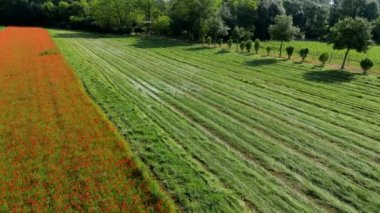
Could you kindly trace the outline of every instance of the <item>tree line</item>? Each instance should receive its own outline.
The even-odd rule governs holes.
[[[370,40],[380,43],[380,33],[379,0],[11,0],[0,0],[0,25],[37,25],[72,28],[77,29],[88,29],[119,33],[152,33],[167,36],[173,36],[195,41],[209,42],[216,45],[218,41],[228,40],[229,43],[234,42],[238,46],[252,48],[252,39],[263,40],[271,39],[281,41],[280,52],[281,58],[283,41],[288,41],[294,38],[332,41],[334,49],[347,49],[342,67],[343,69],[350,50],[367,51]]]
[[[197,40],[209,36],[226,37],[232,34],[236,27],[244,28],[253,37],[263,40],[270,39],[269,26],[274,23],[276,15],[287,15],[292,17],[294,25],[300,29],[299,38],[327,40],[330,28],[340,20],[346,17],[363,17],[374,25],[374,39],[380,43],[380,24],[378,4],[377,0],[11,0],[0,0],[0,24],[7,25],[36,25],[90,29],[94,29],[112,32],[128,33],[133,32],[150,32],[164,35],[179,36],[192,40]]]

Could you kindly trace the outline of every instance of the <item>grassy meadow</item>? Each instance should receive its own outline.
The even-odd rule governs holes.
[[[373,75],[367,76],[341,71],[327,70],[308,64],[299,64],[274,58],[240,53],[154,38],[105,36],[86,33],[52,30],[51,34],[68,62],[74,69],[89,94],[115,124],[131,144],[133,152],[150,168],[181,209],[191,212],[314,212],[375,212],[380,209],[380,115],[379,111],[380,97],[380,79]]]

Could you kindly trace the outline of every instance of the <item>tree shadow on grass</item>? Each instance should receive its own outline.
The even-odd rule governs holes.
[[[222,49],[217,52],[214,54],[225,54],[230,53],[230,51],[225,49]]]
[[[258,59],[251,60],[244,62],[245,65],[250,66],[261,66],[272,65],[278,63],[279,61],[278,59],[270,58],[262,58]]]
[[[108,38],[117,38],[126,37],[125,35],[109,34],[93,33],[92,31],[91,33],[87,32],[73,31],[68,31],[70,32],[57,33],[53,33],[52,36],[53,38],[57,38],[74,39],[82,38],[89,39]]]
[[[183,47],[192,46],[193,44],[186,42],[178,40],[170,39],[166,38],[154,37],[144,37],[138,36],[140,37],[135,37],[136,39],[135,43],[131,45],[133,46],[133,47],[145,49],[158,48],[164,48],[179,47]]]
[[[323,70],[319,70],[317,71],[313,71],[305,73],[303,77],[304,77],[305,80],[323,83],[334,83],[349,82],[355,80],[355,76],[358,74],[351,73],[346,71],[334,70],[326,70],[328,71]]]
[[[210,47],[202,46],[193,46],[195,47],[186,48],[187,51],[199,51],[204,50],[209,48]]]

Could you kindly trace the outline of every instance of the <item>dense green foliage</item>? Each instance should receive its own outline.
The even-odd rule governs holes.
[[[119,128],[122,133],[130,142],[134,151],[151,169],[184,211],[196,212],[376,212],[380,207],[379,193],[380,183],[380,170],[378,164],[380,151],[379,140],[380,115],[377,108],[380,102],[379,82],[376,76],[356,75],[342,71],[327,71],[307,64],[301,65],[268,57],[261,58],[256,55],[244,55],[231,51],[220,55],[219,50],[178,42],[140,37],[104,37],[97,35],[57,31],[54,35],[59,46],[90,94]]]
[[[302,62],[304,62],[309,53],[309,48],[305,48],[301,49],[299,53],[300,53],[300,57],[302,58]]]
[[[321,66],[324,67],[326,63],[329,59],[329,54],[327,53],[322,53],[319,57],[319,61],[321,62]]]
[[[299,28],[293,26],[293,21],[291,16],[281,15],[283,16],[277,16],[275,19],[275,24],[269,26],[269,30],[271,37],[272,40],[276,40],[281,41],[280,49],[280,53],[279,57],[282,57],[282,52],[283,42],[285,42],[289,41],[295,37],[299,32]]]
[[[373,61],[367,58],[363,59],[360,63],[360,64],[364,72],[364,74],[367,74],[367,71],[371,69],[374,65]]]
[[[292,46],[288,46],[286,49],[287,54],[288,56],[288,60],[290,60],[294,52],[294,47]]]
[[[362,17],[375,24],[378,14],[378,3],[374,0],[333,0],[334,4],[330,4],[330,0],[190,0],[12,0],[0,0],[0,24],[8,25],[15,24],[42,25],[88,29],[96,29],[111,32],[146,32],[179,37],[191,40],[198,40],[211,36],[215,42],[222,37],[226,41],[230,36],[239,44],[242,40],[257,39],[266,40],[270,38],[269,26],[273,25],[277,16],[287,15],[293,18],[294,26],[300,29],[297,38],[318,39],[328,40],[329,29],[335,25],[338,21],[347,17],[355,18]],[[380,26],[374,29],[375,40],[380,41]]]
[[[356,18],[354,19],[349,17],[342,20],[337,23],[331,30],[331,43],[333,44],[333,48],[339,50],[346,49],[346,52],[341,69],[344,69],[347,58],[350,50],[355,50],[358,52],[364,52],[368,50],[371,40],[372,36],[371,32],[372,28],[370,24],[366,19],[360,18]]]

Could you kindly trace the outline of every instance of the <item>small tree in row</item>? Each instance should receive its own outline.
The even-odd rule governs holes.
[[[246,48],[248,53],[250,53],[250,52],[252,48],[252,40],[248,40],[246,43]]]
[[[322,53],[319,58],[319,61],[322,63],[321,66],[324,67],[326,63],[329,59],[329,54],[327,53]]]
[[[360,62],[361,67],[363,70],[363,74],[366,75],[369,69],[370,70],[374,65],[373,61],[368,58],[366,58],[364,59]]]
[[[207,37],[206,41],[209,46],[209,48],[212,44],[212,39],[210,35],[209,37]]]
[[[267,56],[270,56],[270,54],[273,48],[269,46],[266,48],[267,54]]]
[[[304,48],[302,49],[301,49],[299,53],[301,58],[302,58],[302,64],[304,62],[309,53],[309,48]]]
[[[287,54],[288,56],[288,60],[290,60],[294,52],[294,47],[292,46],[288,46],[286,49]]]
[[[223,39],[221,39],[223,38],[219,39],[218,45],[219,43],[219,48],[221,48],[223,44]]]
[[[241,42],[240,44],[240,48],[242,52],[244,52],[246,45],[246,43],[245,42]]]
[[[341,68],[343,70],[345,67],[346,61],[350,50],[355,50],[359,52],[365,52],[368,50],[371,40],[372,36],[371,32],[372,28],[371,24],[365,19],[361,18],[347,18],[338,22],[331,30],[331,43],[333,44],[333,48],[339,50],[346,49],[346,51]]]
[[[279,57],[281,58],[282,56],[283,41],[289,41],[295,37],[300,31],[300,29],[294,26],[293,25],[293,18],[290,16],[282,15],[275,17],[275,23],[274,25],[270,25],[268,29],[271,37],[271,39],[280,41],[280,52]]]
[[[230,38],[227,42],[229,49],[231,49],[233,44],[233,40],[231,39]]]
[[[254,42],[254,46],[256,54],[258,54],[258,52],[260,48],[260,40],[258,39],[257,38]]]
[[[250,39],[253,35],[253,33],[241,27],[237,26],[233,29],[232,34],[232,38],[235,40],[236,44],[236,51],[238,51],[239,44],[244,41],[246,41]]]

